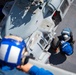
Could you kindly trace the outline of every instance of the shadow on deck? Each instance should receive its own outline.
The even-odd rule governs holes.
[[[51,49],[48,51],[52,54],[51,55],[49,59],[50,64],[55,65],[61,64],[66,61],[67,57],[59,51],[59,52],[56,53],[55,50]]]

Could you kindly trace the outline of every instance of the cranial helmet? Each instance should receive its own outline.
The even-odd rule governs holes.
[[[15,36],[10,35],[12,36],[7,36],[2,39],[0,45],[0,62],[4,64],[6,64],[12,68],[16,67],[16,66],[21,64],[21,59],[22,53],[26,46],[26,45],[23,39],[19,37]]]
[[[61,33],[61,35],[65,35],[65,34],[69,36],[73,33],[72,32],[70,28],[64,28]]]
[[[72,36],[72,32],[70,28],[64,28],[61,33],[62,37],[65,41],[68,41]]]

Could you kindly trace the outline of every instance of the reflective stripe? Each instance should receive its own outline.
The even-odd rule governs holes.
[[[65,44],[61,47],[64,48],[69,44]]]
[[[3,60],[5,59],[5,57],[8,47],[8,45],[1,44],[0,51],[0,59]]]
[[[20,51],[20,48],[18,48],[14,46],[12,46],[10,50],[9,57],[8,56],[8,61],[6,62],[17,63]],[[14,59],[13,60],[13,58],[14,58]]]
[[[62,34],[66,34],[70,36],[70,32],[66,31],[63,31]]]

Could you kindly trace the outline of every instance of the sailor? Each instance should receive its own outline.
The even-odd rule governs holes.
[[[0,66],[3,71],[0,70],[0,72],[5,73],[5,75],[6,75],[5,71],[10,71],[6,73],[9,75],[17,74],[16,75],[18,74],[19,75],[24,75],[23,73],[19,74],[21,72],[17,71],[18,70],[12,70],[16,67],[19,69],[21,69],[27,73],[25,75],[30,75],[28,74],[33,75],[52,75],[54,74],[49,71],[45,70],[42,68],[38,68],[38,67],[27,62],[28,63],[25,63],[26,57],[28,54],[27,50],[26,49],[26,43],[25,42],[21,37],[10,35],[11,36],[6,36],[1,40],[0,45]],[[11,73],[13,74],[10,74]]]
[[[6,36],[1,40],[0,45],[0,63],[2,67],[2,71],[3,70],[7,69],[5,67],[5,65],[7,65],[11,67],[8,69],[12,69],[18,65],[22,64],[24,61],[26,55],[28,55],[28,53],[26,49],[26,44],[22,38],[16,36],[10,35],[11,36]]]
[[[66,54],[67,55],[71,55],[73,52],[73,44],[74,44],[73,40],[73,36],[72,32],[70,28],[64,28],[62,31],[60,36],[58,36],[60,43],[60,48],[61,52]]]

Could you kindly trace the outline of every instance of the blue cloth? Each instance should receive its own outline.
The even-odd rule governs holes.
[[[29,74],[26,73],[22,71],[18,70],[15,68],[13,70],[9,70],[10,69],[6,67],[4,70],[6,70],[4,71],[0,70],[0,75],[52,75],[54,74],[47,70],[42,69],[44,68],[39,68],[35,66],[34,66],[29,70]],[[6,71],[7,69],[8,71]]]
[[[35,66],[33,66],[29,71],[30,75],[52,75],[54,74],[49,71],[47,70],[42,69],[44,68],[39,68]]]
[[[7,71],[11,70],[11,68],[7,66],[3,66],[2,69],[3,71]]]
[[[2,71],[0,68],[0,75],[30,75],[20,70],[18,70],[15,68],[12,70],[6,71]]]
[[[63,52],[67,55],[71,55],[73,53],[73,49],[70,43],[69,42],[65,42],[64,44],[63,42],[61,49],[62,47],[62,52]]]

